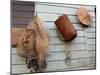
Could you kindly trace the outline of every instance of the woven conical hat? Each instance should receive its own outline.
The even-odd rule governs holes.
[[[79,21],[83,24],[87,26],[91,24],[92,21],[91,16],[87,9],[83,7],[80,7],[77,12],[77,14]]]

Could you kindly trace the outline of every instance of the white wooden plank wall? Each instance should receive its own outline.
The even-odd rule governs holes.
[[[59,71],[77,70],[86,69],[94,69],[96,68],[95,63],[96,57],[95,52],[96,54],[96,42],[95,44],[96,38],[96,34],[95,13],[95,6],[84,5],[80,5],[64,4],[50,3],[46,3],[36,2],[35,11],[41,17],[44,22],[45,27],[47,30],[49,37],[49,51],[47,61],[47,67],[44,72]],[[60,14],[61,15],[63,14],[68,14],[68,15],[70,19],[73,24],[73,25],[77,31],[77,37],[72,41],[68,43],[63,41],[63,37],[59,33],[56,28],[54,24],[54,22]],[[28,73],[28,71],[25,63],[25,59],[18,56],[16,52],[16,48],[12,48],[12,73],[15,74],[24,73]],[[79,21],[78,20],[76,14],[76,12],[80,6],[83,6],[87,8],[92,16],[92,22],[91,26],[87,28],[83,27]],[[29,16],[34,12],[30,9],[32,9],[33,5],[27,5],[25,6],[27,13],[27,17],[25,12],[25,14],[24,14],[21,12],[23,15],[23,16],[19,14],[18,15],[18,16],[14,15],[12,12],[13,16],[17,17],[19,16],[20,18],[16,19],[17,18],[12,19],[13,21],[12,20],[13,25],[23,25],[28,23],[25,23],[25,21],[28,17],[29,21],[31,17],[32,19],[32,16]],[[65,63],[66,53],[68,50],[70,53],[70,57],[71,59],[69,63],[68,61],[68,64]],[[15,9],[19,7],[20,6],[16,6],[12,8]],[[24,20],[22,21],[20,21],[21,18]],[[23,8],[21,7],[23,10],[24,8],[23,6]],[[16,10],[15,13],[17,13]],[[24,18],[22,18],[23,17],[24,15]]]

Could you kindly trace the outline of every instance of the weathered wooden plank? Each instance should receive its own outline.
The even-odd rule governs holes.
[[[11,44],[16,44],[18,42],[18,39],[20,38],[19,36],[21,36],[24,30],[24,28],[12,28],[12,42],[15,42]],[[49,37],[54,37],[54,38],[51,38],[51,43],[50,44],[53,42],[54,43],[64,42],[59,39],[59,38],[57,38],[57,36],[61,36],[61,34],[59,33],[56,30],[48,30],[48,35],[49,35]],[[77,31],[77,33],[78,35],[77,36],[81,36],[82,39],[83,39],[82,37],[84,36],[84,32],[83,31]],[[56,39],[54,42],[52,39]],[[63,37],[60,37],[60,38],[63,38]],[[78,38],[76,39],[77,40]],[[78,41],[76,42],[77,43]],[[59,40],[57,41],[57,40]],[[80,41],[80,42],[82,42]],[[50,39],[50,38],[49,39]],[[56,42],[55,42],[56,41]],[[75,42],[74,42],[75,43]]]
[[[48,47],[49,52],[57,52],[69,50],[78,50],[76,51],[81,50],[85,50],[85,44],[69,44],[67,43],[63,45],[49,45],[49,49]],[[16,53],[17,49],[18,48],[12,48],[12,54],[17,54],[17,51]],[[92,49],[93,49],[93,48],[92,47]]]
[[[64,53],[65,52],[56,52],[58,53],[54,52],[53,53],[49,53],[49,55],[47,59],[47,61],[55,61],[64,60],[66,57]]]
[[[55,45],[55,50],[52,49],[52,51],[66,51],[69,50],[67,51],[74,50],[85,50],[85,44],[66,44],[64,45]]]
[[[12,55],[12,65],[22,64],[26,64],[25,60],[26,62],[26,59],[22,57],[21,57],[18,55]]]
[[[85,69],[92,69],[89,67],[94,67],[94,65],[93,64],[89,64],[92,66],[85,68],[87,65],[86,59],[81,59],[79,60],[71,60],[71,63],[68,65],[66,65],[64,61],[48,62],[47,64],[47,68],[43,71],[45,72],[52,71],[60,71],[62,68],[64,72],[65,69],[66,71],[69,70],[77,70],[79,68],[80,69],[84,68]],[[26,67],[26,65],[13,65],[12,68],[12,70],[13,68],[12,73],[28,73],[28,71]]]
[[[61,51],[65,51],[69,50],[67,51],[74,50],[85,50],[85,44],[67,44],[63,45],[54,45],[54,47],[50,48],[49,52],[50,50],[50,52]]]
[[[95,56],[96,52],[97,51],[89,51],[88,53],[88,57],[95,57],[96,55]]]
[[[56,31],[57,29],[56,29],[56,26],[54,25],[54,23],[51,22],[44,22],[44,27],[49,30],[47,31],[54,32],[54,33],[52,33],[52,34],[50,33],[52,35],[55,36],[58,35],[59,33]],[[87,32],[89,32],[89,33],[87,33],[87,36],[88,38],[94,36],[95,33],[95,28],[94,28],[95,24],[91,25],[91,27],[87,28]],[[84,28],[82,27],[82,25],[79,24],[73,24],[74,27],[75,27],[76,30],[84,30]],[[11,25],[16,27],[21,27],[21,26],[23,27],[27,24],[23,25],[20,24],[19,25]],[[78,32],[78,36],[84,35],[84,34],[80,34],[81,32],[83,32],[83,31],[77,31]],[[58,34],[55,35],[55,32],[58,33]],[[31,19],[30,19],[29,22]],[[89,30],[91,30],[89,31]],[[93,26],[93,27],[92,26]],[[80,34],[80,35],[79,34]]]
[[[62,61],[53,61],[53,62],[48,62],[47,64],[48,64],[47,66],[48,66],[47,69],[50,69],[50,68],[48,68],[48,67],[53,67],[55,69],[54,67],[57,67],[58,65],[57,65],[60,62],[59,66],[61,66],[62,65],[63,67],[59,67],[59,69],[64,68],[64,66],[67,68],[68,67],[69,68],[70,67],[70,68],[75,68],[75,67],[77,68],[77,67],[84,67],[84,66],[87,66],[87,59],[76,59],[76,60],[71,60],[71,62],[69,63],[69,65],[68,64],[65,64],[65,61],[62,60]],[[95,58],[88,58],[88,62],[90,63],[88,65],[95,64]],[[19,63],[19,65],[25,65],[25,63]],[[50,66],[51,63],[56,63],[56,64],[54,64],[54,66],[53,66],[53,64]],[[16,66],[18,66],[18,64]],[[63,66],[63,65],[65,65]],[[18,61],[17,61],[18,62]],[[83,63],[84,62],[84,63]]]
[[[65,54],[61,52],[57,53],[59,54],[55,53],[50,53],[52,54],[48,56],[47,61],[49,62],[60,61],[65,59]],[[12,55],[12,64],[25,64],[25,58],[22,59],[20,56],[16,55]],[[55,55],[54,56],[54,54],[55,54]],[[60,56],[61,55],[63,56]],[[58,57],[57,58],[57,56],[58,56]],[[52,57],[53,57],[53,58],[52,59]],[[60,57],[60,58],[59,59],[59,57]],[[63,59],[63,57],[64,57],[64,58]]]
[[[96,50],[96,45],[88,45],[87,48],[88,51]]]
[[[74,50],[72,51],[76,50],[74,51],[84,50],[85,52],[85,44],[70,44],[66,43],[65,45],[55,45],[55,48],[49,51],[52,51],[50,52],[57,51],[66,51],[69,50],[67,51]],[[55,50],[54,51],[54,49],[55,49]]]
[[[63,38],[58,37],[60,38],[49,38],[49,44],[64,44],[67,43],[63,40],[60,40]],[[78,37],[76,38],[69,43],[77,43],[75,44],[80,43],[85,43],[85,38],[83,37]]]
[[[64,61],[50,62],[47,63],[47,68],[44,71],[56,71],[60,69],[64,69],[64,70],[70,69],[71,67],[82,67],[82,66],[86,66],[86,65],[81,64],[82,62],[84,62],[84,64],[86,64],[86,59],[84,60],[84,59],[81,59],[81,60],[72,60],[72,63],[69,66],[65,64],[65,62]],[[17,73],[27,73],[28,71],[26,71],[27,70],[26,65],[14,65],[12,67],[13,68],[13,72],[15,70],[15,72],[14,73],[17,72]],[[20,69],[24,69],[24,70],[20,70]],[[19,69],[19,68],[21,68]],[[17,69],[15,70],[15,69]],[[78,64],[79,64],[79,65]],[[61,66],[62,65],[62,66]],[[16,71],[17,70],[17,71]],[[19,71],[19,72],[18,72]]]
[[[26,65],[13,65],[11,70],[13,70],[11,72],[13,73],[11,74],[15,74],[24,73],[28,73],[28,69],[27,69]]]
[[[60,71],[62,69],[67,71],[68,70],[72,68],[75,70],[74,68],[76,68],[81,67],[81,68],[85,66],[86,66],[87,62],[86,63],[86,59],[82,59],[78,60],[71,60],[71,63],[69,65],[65,64],[65,61],[52,62],[48,62],[48,67],[44,70],[47,71],[58,71],[59,70]],[[85,64],[82,64],[83,63]],[[58,65],[57,66],[57,64],[58,64]],[[61,67],[61,65],[62,65],[62,66]]]
[[[58,37],[58,36],[62,37],[61,33],[56,30],[48,30],[48,36],[51,37]],[[77,36],[83,37],[84,35],[85,37],[84,32],[85,31],[82,31],[78,30],[77,32]]]
[[[96,33],[87,33],[87,38],[96,38]]]
[[[32,20],[34,18],[14,18],[12,19],[12,23],[13,25],[17,24],[21,25],[25,25],[29,24]]]
[[[80,67],[82,68],[79,67],[77,68],[72,69],[74,68],[71,69],[57,69],[53,71],[49,71],[49,70],[43,72],[48,72],[46,73],[51,72],[58,72],[61,71],[59,72],[63,71],[61,72],[66,71],[75,71],[82,70],[95,69],[95,67],[90,67],[92,68],[88,67]],[[25,71],[21,72],[20,71],[18,72],[15,71],[15,72],[11,74],[31,74],[27,72],[23,73]],[[21,66],[16,68],[20,68],[23,69],[25,67]],[[90,65],[93,66],[95,64]],[[25,66],[26,66],[26,65],[25,64]],[[16,66],[15,65],[15,67],[16,67]],[[33,74],[34,74],[34,73],[33,72]]]
[[[95,44],[96,39],[87,39],[87,44]]]
[[[39,13],[37,12],[38,15],[43,18],[44,21],[56,21],[56,19],[59,18],[57,17],[61,15],[57,14],[53,14],[43,13]],[[71,21],[71,22],[80,23],[80,22],[77,17],[78,16],[69,15],[68,16]],[[95,20],[95,18],[92,18],[93,23]],[[56,11],[55,9],[54,11]],[[75,12],[74,10],[73,12]],[[53,9],[52,8],[52,10],[53,10]],[[58,12],[58,11],[57,10],[57,12]],[[66,12],[66,14],[67,14],[67,13]],[[49,19],[48,20],[48,18],[49,18]]]
[[[86,5],[74,4],[67,4],[55,3],[44,3],[46,2],[43,3],[39,2],[35,4],[39,5],[43,5],[48,6],[46,5],[50,6],[63,7],[67,8],[66,7],[70,8],[77,9],[81,7],[85,7],[86,8],[90,11],[94,11],[95,7],[94,5]]]
[[[21,5],[12,5],[12,11],[25,11],[23,12],[28,11],[30,11],[28,12],[34,11],[34,7],[36,6],[31,5],[33,6]]]
[[[11,30],[12,30],[11,32],[12,36],[11,34],[12,39],[11,37],[12,42],[12,46],[13,45],[17,44],[19,40],[23,33],[24,29],[25,28],[12,28]]]
[[[74,39],[70,42],[73,43],[85,43],[85,38],[83,37],[78,37]]]
[[[31,5],[32,6],[33,5],[34,7],[35,3],[33,0],[32,2],[28,1],[19,1],[13,0],[11,1],[12,5]]]
[[[48,6],[44,5],[38,5],[37,4],[36,9],[37,7],[36,12],[46,12],[60,14],[66,14],[64,13],[69,14],[73,14],[71,15],[76,14],[77,10],[78,9],[74,9],[66,7],[67,8],[63,7],[50,6],[46,5]],[[94,17],[95,16],[95,12],[88,12]],[[59,12],[58,13],[58,11],[59,11]]]
[[[79,50],[86,50],[85,47],[85,45],[83,44],[80,44],[76,45],[71,45],[71,49],[74,50],[72,49]]]
[[[88,65],[95,64],[96,64],[96,57],[91,57],[93,58],[88,58],[88,59],[87,62],[88,60]]]
[[[90,64],[89,67],[91,69],[96,69],[96,64]]]
[[[56,52],[58,53],[53,53],[49,54],[48,58],[47,59],[48,63],[50,61],[54,61],[52,62],[56,61],[60,60],[59,61],[61,60],[65,60],[65,54],[62,52]],[[84,50],[83,52],[81,51],[77,52],[79,51],[72,51],[71,55],[71,59],[78,60],[80,59],[78,58],[86,58],[86,52]],[[17,55],[12,55],[12,64],[25,64],[25,58],[21,57]],[[88,61],[90,64],[95,62],[95,51],[92,51],[88,52]]]
[[[56,27],[54,23],[55,22],[44,22],[44,24],[45,28],[50,29],[56,29]],[[76,28],[75,29],[79,30],[83,30],[83,27],[79,24],[74,24],[72,25]]]
[[[50,22],[56,21],[56,20],[58,17],[58,15],[56,15],[48,14],[50,15],[46,14],[38,14],[43,20],[44,21],[52,21]],[[33,19],[32,18],[13,18],[12,23],[15,24],[25,24],[25,21],[29,20]],[[80,22],[77,18],[76,16],[69,16],[70,19],[72,23],[80,23]],[[30,15],[27,16],[30,16],[31,15],[32,16],[30,17],[34,16],[34,14],[33,12],[32,15],[30,13]],[[25,17],[24,13],[23,15],[20,15],[24,17]],[[92,20],[95,21],[95,19]],[[15,14],[15,16],[16,16],[16,15]],[[17,15],[17,17],[18,17],[18,16]],[[19,17],[20,17],[20,16],[19,15]],[[48,20],[48,18],[49,18],[49,19]]]
[[[27,24],[23,24],[25,25],[20,24],[14,25],[12,23],[11,28],[25,28],[29,25]]]
[[[77,36],[81,36],[82,37],[83,36],[84,38],[85,34],[84,31],[77,31]]]
[[[44,24],[45,28],[50,29],[56,29],[56,27],[54,23],[55,22],[44,22]],[[84,28],[82,24],[77,24],[73,23],[73,27],[74,26],[76,30],[82,30],[86,28],[85,26]],[[92,23],[89,28],[95,28],[95,23]]]
[[[80,68],[88,66],[87,65],[87,60],[85,59],[80,59],[78,60],[71,60],[71,69],[77,70],[76,69],[76,68]],[[69,63],[69,65],[70,65],[70,64]]]
[[[74,68],[69,69],[69,71],[75,71],[86,70],[92,70],[96,68],[94,67],[89,68],[91,67],[79,67],[77,68],[72,69]],[[90,64],[93,65],[95,64]],[[62,71],[63,71],[63,70],[62,69]]]
[[[54,53],[49,53],[47,60],[49,62],[54,61],[58,61],[65,60],[66,56],[64,52],[52,52]],[[86,58],[86,51],[72,51],[71,54],[71,59],[77,59]],[[12,55],[12,64],[19,64],[17,63],[22,64],[26,63],[25,62],[25,59],[23,57],[23,59],[17,55]]]
[[[86,52],[87,51],[72,51],[71,54],[71,59],[82,58],[86,58],[87,57]]]
[[[68,70],[66,69],[70,67],[66,65],[64,61],[58,61],[56,62],[48,62],[47,67],[44,71],[46,72],[47,71],[56,71],[60,69],[63,69]]]
[[[90,28],[93,27],[91,28],[95,27],[96,29],[96,23],[94,22],[95,23],[90,23],[92,24],[88,27]]]
[[[86,32],[91,33],[95,33],[96,31],[96,29],[94,28],[88,28],[90,27],[86,28]]]
[[[34,14],[34,12],[30,12],[18,11],[12,11],[12,21],[14,17],[15,18],[21,19],[21,18],[23,19],[26,18],[24,19],[29,18],[33,18]]]
[[[49,40],[49,55],[47,59],[47,67],[44,72],[57,71],[75,70],[86,69],[94,69],[96,67],[95,64],[95,42],[94,44],[95,37],[95,18],[95,14],[94,10],[95,6],[87,6],[83,5],[81,6],[85,6],[89,11],[93,18],[93,22],[90,27],[87,28],[83,27],[77,19],[76,14],[77,9],[82,5],[59,4],[51,3],[48,5],[47,3],[45,6],[45,3],[43,4],[40,3],[40,6],[39,3],[36,7],[37,10],[35,11],[38,11],[39,17],[40,15],[42,19],[43,17],[44,22],[44,26],[48,29],[48,34],[50,39]],[[54,26],[54,21],[56,20],[58,16],[64,14],[62,13],[68,14],[70,19],[73,24],[73,25],[77,31],[78,35],[77,35],[78,37],[73,40],[69,43],[67,41],[67,43],[61,40],[62,37],[57,37],[62,35],[57,31],[55,30],[56,28],[55,24]],[[13,21],[12,23],[15,27],[18,23],[18,25],[24,25],[24,26],[29,23],[29,22],[32,18],[34,16],[33,7],[34,9],[33,3],[30,3],[29,1],[28,5],[26,1],[26,3],[20,2],[22,3],[14,3],[17,5],[14,5],[12,13],[13,14],[12,17]],[[12,48],[12,72],[16,74],[17,73],[28,73],[28,71],[25,64],[25,58],[22,58],[17,55],[16,54],[16,48]],[[67,64],[65,64],[65,61],[64,61],[66,57],[64,52],[68,51],[66,50],[70,51],[71,60],[72,61]],[[86,37],[88,38],[87,41],[86,41],[84,30],[85,28],[87,33]],[[87,45],[88,53],[88,56],[87,53],[85,45],[86,43],[87,42],[90,45]],[[94,38],[94,39],[90,39],[90,38]],[[17,8],[20,7],[22,8]],[[38,9],[37,7],[38,5]],[[70,8],[70,12],[69,10]],[[88,57],[87,59],[87,55]],[[57,6],[54,6],[55,5]]]
[[[54,23],[55,22],[43,22],[45,28],[49,30],[51,29],[52,30],[56,29],[56,27]],[[77,24],[73,23],[73,27],[74,26],[76,30],[83,30],[87,28],[82,26],[84,25],[81,24]],[[26,24],[24,26],[24,23],[20,24],[22,23],[18,23],[11,26],[23,26],[23,28]],[[95,30],[95,23],[92,23],[89,28],[93,28],[92,29],[94,28]],[[28,19],[30,22],[32,18],[25,18],[27,19],[21,18],[23,19],[19,19],[25,21],[26,20]],[[20,18],[16,18],[18,19]],[[91,30],[90,32],[92,32]],[[88,31],[88,30],[87,29],[87,31]]]
[[[56,29],[56,27],[54,23],[55,22],[42,22],[44,23],[44,27],[48,29]]]
[[[13,48],[13,46],[11,52],[13,54],[17,54],[17,48]]]

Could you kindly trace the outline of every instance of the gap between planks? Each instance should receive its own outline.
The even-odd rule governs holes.
[[[95,63],[92,63],[88,65],[90,66],[86,66],[86,65],[85,61],[86,63],[86,59],[83,59],[85,60],[83,60],[79,61],[81,62],[77,61],[72,60],[74,61],[70,64],[72,65],[67,65],[63,62],[65,61],[53,62],[48,62],[49,66],[48,64],[47,67],[44,71],[57,71],[62,69],[67,71],[67,70],[71,69],[76,70],[78,68],[82,69],[83,68],[87,69],[84,67],[89,67],[87,68],[90,69],[95,68]],[[12,68],[12,72],[17,73],[24,73],[22,72],[26,73],[27,72],[28,74],[27,69],[25,64],[22,65],[13,65]],[[83,62],[84,64],[82,64]],[[58,63],[58,67],[57,65]],[[16,70],[17,68],[17,72]],[[77,63],[79,64],[76,64]],[[61,65],[62,65],[62,66],[61,67]],[[59,66],[60,66],[60,67],[59,68]],[[92,67],[93,68],[91,68],[91,67]]]
[[[59,67],[58,68],[60,68],[60,69],[55,69],[56,67],[54,66],[55,68],[52,68],[50,65],[51,68],[50,69],[51,69],[51,72],[53,70],[54,71],[56,70],[56,71],[60,71],[61,70],[61,68]],[[27,72],[27,71],[25,71],[25,69],[22,71],[22,68],[19,68],[19,70],[21,70],[24,74],[25,72]],[[93,66],[93,68],[95,68],[95,65],[94,65],[95,63],[94,62],[92,66]],[[90,53],[90,55],[94,55],[94,54]],[[92,42],[92,40],[89,41]],[[49,71],[49,68],[48,68],[48,71]],[[73,68],[75,70],[76,68]],[[65,70],[65,69],[62,69],[62,70]],[[16,70],[14,72],[16,72]],[[95,53],[93,52],[93,53]],[[94,58],[95,59],[95,57]],[[80,69],[81,69],[82,67]],[[89,68],[90,69],[90,67]],[[69,68],[67,70],[68,70]],[[49,21],[48,21],[49,22]],[[92,31],[92,30],[91,31]],[[95,45],[95,44],[94,45]],[[89,45],[90,46],[90,45]],[[92,51],[91,51],[92,52]],[[57,61],[58,62],[58,61]],[[82,62],[83,63],[83,62]],[[82,65],[82,64],[81,64]],[[14,66],[14,65],[13,66]],[[86,66],[86,65],[85,66]],[[86,69],[86,68],[85,68]],[[25,72],[24,71],[25,71]]]
[[[71,5],[71,8],[77,8],[77,9],[82,6],[83,7],[88,8],[88,10],[92,11],[95,10],[93,9],[97,7],[94,5],[86,5],[78,4],[74,4],[62,3],[52,3],[40,2],[36,2],[36,5],[45,5],[56,6],[61,7],[59,6],[66,7],[68,6],[69,8]]]

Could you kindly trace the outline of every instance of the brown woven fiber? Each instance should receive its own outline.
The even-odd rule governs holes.
[[[40,16],[34,16],[33,20],[31,21],[29,25],[25,28],[24,33],[20,39],[18,43],[17,50],[19,55],[24,57],[27,58],[27,62],[26,62],[28,65],[27,64],[28,68],[34,68],[35,72],[41,72],[46,66],[46,59],[48,51],[48,37],[45,29],[42,22],[39,17]]]
[[[74,39],[77,35],[77,33],[69,19],[67,15],[61,15],[63,16],[59,16],[57,20],[56,19],[55,24],[57,28],[63,36],[65,39],[65,40],[69,41]]]

